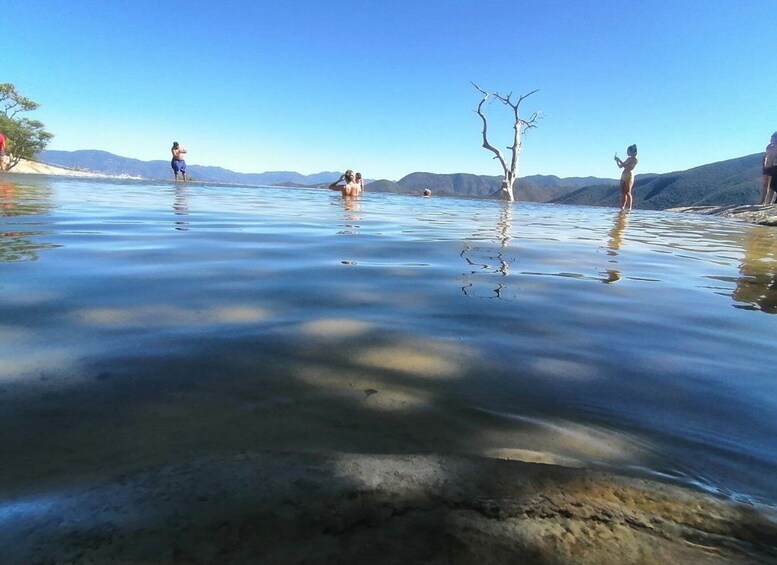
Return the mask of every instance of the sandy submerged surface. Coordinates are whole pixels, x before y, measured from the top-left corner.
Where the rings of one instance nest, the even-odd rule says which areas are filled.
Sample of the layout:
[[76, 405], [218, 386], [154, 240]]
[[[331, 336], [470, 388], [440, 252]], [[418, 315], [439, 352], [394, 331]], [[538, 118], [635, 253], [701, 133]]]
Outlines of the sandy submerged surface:
[[[408, 390], [362, 376], [320, 378], [314, 392], [278, 379], [264, 383], [274, 394], [259, 393], [249, 378], [238, 380], [222, 373], [214, 382], [148, 393], [153, 383], [140, 380], [135, 388], [123, 384], [120, 373], [100, 373], [94, 377], [97, 387], [60, 388], [48, 380], [17, 395], [6, 389], [0, 425], [13, 432], [0, 442], [7, 457], [0, 461], [0, 553], [3, 563], [125, 563], [129, 564], [292, 563], [420, 563], [429, 564], [552, 563], [774, 563], [777, 558], [777, 517], [770, 509], [724, 500], [684, 487], [588, 468], [537, 450], [509, 450], [494, 457], [474, 454], [475, 446], [454, 445], [451, 438], [466, 436], [466, 427], [430, 408], [408, 411]], [[481, 432], [472, 440], [485, 447], [494, 439]], [[573, 452], [590, 452], [591, 445], [575, 445]]]
[[203, 459], [116, 475], [51, 496], [44, 493], [4, 501], [0, 542], [4, 563], [599, 563], [775, 563], [777, 527], [773, 519], [749, 506], [733, 504], [669, 485], [558, 466], [461, 456], [425, 455], [373, 455], [297, 452], [245, 452], [229, 457]]

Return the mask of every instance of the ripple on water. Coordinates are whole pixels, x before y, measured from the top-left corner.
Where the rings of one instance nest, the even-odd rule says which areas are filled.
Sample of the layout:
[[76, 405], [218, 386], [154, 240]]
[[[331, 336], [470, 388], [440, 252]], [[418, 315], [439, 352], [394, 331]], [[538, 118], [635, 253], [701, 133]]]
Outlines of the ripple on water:
[[[255, 446], [390, 452], [444, 451], [581, 465], [598, 464], [670, 477], [711, 490], [773, 503], [777, 500], [777, 383], [772, 366], [777, 354], [777, 230], [706, 217], [636, 210], [629, 214], [607, 209], [367, 193], [360, 201], [347, 202], [325, 190], [34, 178], [4, 183], [0, 203], [0, 394], [29, 400], [4, 405], [2, 426], [26, 429], [22, 437], [0, 439], [8, 478], [59, 455], [63, 473], [95, 460], [118, 465], [135, 457], [186, 456]], [[159, 429], [176, 429], [169, 440], [159, 436]], [[205, 425], [224, 432], [212, 438]]]

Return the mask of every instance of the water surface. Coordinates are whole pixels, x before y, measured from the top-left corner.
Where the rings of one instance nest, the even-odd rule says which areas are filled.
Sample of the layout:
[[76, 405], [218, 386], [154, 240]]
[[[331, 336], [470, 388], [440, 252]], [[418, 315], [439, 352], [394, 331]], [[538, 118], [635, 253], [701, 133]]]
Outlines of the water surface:
[[708, 217], [636, 210], [629, 214], [607, 209], [367, 193], [360, 201], [348, 202], [328, 191], [6, 175], [0, 178], [0, 426], [0, 494], [82, 481], [148, 465], [250, 450], [277, 449], [363, 453], [464, 453], [604, 468], [665, 478], [737, 498], [777, 504], [777, 379], [773, 365], [777, 355], [777, 230]]

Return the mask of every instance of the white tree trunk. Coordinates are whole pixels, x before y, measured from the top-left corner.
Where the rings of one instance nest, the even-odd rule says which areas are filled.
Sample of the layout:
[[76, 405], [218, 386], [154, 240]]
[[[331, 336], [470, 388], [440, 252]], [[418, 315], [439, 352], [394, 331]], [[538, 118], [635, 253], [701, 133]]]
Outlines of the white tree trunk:
[[504, 178], [499, 197], [504, 200], [514, 201], [514, 185], [517, 179], [520, 154], [522, 147], [522, 139], [527, 129], [536, 128], [536, 123], [540, 116], [536, 112], [527, 120], [520, 118], [519, 111], [520, 104], [524, 99], [537, 91], [533, 91], [520, 97], [516, 103], [511, 100], [512, 93], [504, 97], [498, 93], [493, 93], [494, 97], [512, 109], [514, 114], [514, 136], [512, 146], [507, 148], [512, 151], [509, 167], [500, 150], [489, 143], [487, 136], [487, 119], [482, 110], [484, 104], [492, 95], [479, 87], [473, 82], [474, 87], [484, 95], [476, 110], [483, 123], [482, 136], [482, 147], [494, 153], [495, 157], [501, 164], [504, 174]]

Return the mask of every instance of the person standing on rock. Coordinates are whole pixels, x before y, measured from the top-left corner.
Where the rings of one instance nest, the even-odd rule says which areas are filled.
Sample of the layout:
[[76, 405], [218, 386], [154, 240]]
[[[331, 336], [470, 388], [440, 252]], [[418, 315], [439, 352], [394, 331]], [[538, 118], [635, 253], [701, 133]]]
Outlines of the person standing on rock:
[[172, 155], [171, 166], [175, 176], [175, 180], [178, 181], [178, 174], [180, 173], [183, 181], [186, 181], [186, 163], [183, 156], [188, 151], [184, 148], [177, 141], [173, 143], [171, 150]]
[[767, 145], [763, 164], [763, 171], [761, 204], [771, 204], [777, 191], [777, 132], [772, 134], [769, 145]]
[[632, 190], [634, 183], [634, 169], [638, 163], [637, 154], [637, 145], [632, 145], [627, 148], [627, 153], [628, 157], [625, 161], [620, 159], [616, 154], [614, 159], [619, 168], [623, 169], [620, 181], [621, 196], [620, 203], [622, 210], [631, 210], [633, 202]]

